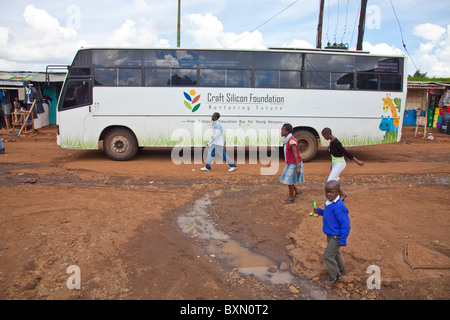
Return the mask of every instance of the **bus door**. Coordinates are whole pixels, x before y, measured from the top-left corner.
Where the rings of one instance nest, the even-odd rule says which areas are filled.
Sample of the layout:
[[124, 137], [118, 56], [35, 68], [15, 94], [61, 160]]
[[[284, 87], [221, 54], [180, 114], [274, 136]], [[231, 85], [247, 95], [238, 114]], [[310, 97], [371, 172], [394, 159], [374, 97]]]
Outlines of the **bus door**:
[[66, 80], [59, 104], [58, 109], [57, 123], [59, 128], [58, 144], [63, 147], [72, 148], [97, 149], [98, 145], [96, 146], [92, 145], [92, 138], [89, 133], [85, 131], [85, 121], [92, 116], [93, 109], [92, 86], [93, 81], [91, 77], [81, 78], [70, 78]]

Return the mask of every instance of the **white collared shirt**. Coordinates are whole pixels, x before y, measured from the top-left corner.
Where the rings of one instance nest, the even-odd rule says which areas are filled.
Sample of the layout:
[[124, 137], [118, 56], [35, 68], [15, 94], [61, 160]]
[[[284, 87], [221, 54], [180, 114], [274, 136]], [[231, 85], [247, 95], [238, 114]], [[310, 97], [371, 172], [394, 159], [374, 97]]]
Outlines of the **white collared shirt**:
[[329, 205], [336, 202], [340, 199], [340, 198], [339, 194], [333, 201], [330, 201], [327, 199], [325, 204], [328, 206]]

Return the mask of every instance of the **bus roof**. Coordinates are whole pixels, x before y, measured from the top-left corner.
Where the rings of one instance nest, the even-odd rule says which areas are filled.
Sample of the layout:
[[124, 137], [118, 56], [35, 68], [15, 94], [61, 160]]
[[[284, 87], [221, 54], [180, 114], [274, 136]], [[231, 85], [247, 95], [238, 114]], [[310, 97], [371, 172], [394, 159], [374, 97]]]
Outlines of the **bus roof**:
[[279, 48], [257, 49], [249, 49], [227, 48], [182, 48], [178, 47], [174, 48], [173, 47], [159, 48], [156, 47], [152, 48], [121, 47], [95, 47], [83, 48], [83, 47], [79, 49], [79, 51], [98, 50], [178, 50], [201, 51], [233, 51], [256, 52], [293, 52], [293, 51], [305, 53], [337, 54], [348, 55], [365, 55], [369, 56], [392, 57], [405, 57], [405, 54], [377, 54], [366, 51], [343, 50], [341, 49], [329, 49], [307, 48]]

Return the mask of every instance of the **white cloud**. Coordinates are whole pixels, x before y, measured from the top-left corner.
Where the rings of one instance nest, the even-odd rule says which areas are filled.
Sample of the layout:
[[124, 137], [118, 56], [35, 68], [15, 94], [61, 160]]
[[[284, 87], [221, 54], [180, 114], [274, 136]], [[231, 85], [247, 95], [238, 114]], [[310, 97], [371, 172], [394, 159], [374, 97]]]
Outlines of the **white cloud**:
[[193, 37], [196, 44], [202, 47], [206, 47], [217, 48], [222, 47], [220, 40], [224, 35], [222, 23], [214, 16], [209, 13], [205, 15], [195, 14], [186, 15], [184, 21], [185, 25], [184, 28], [187, 34]]
[[389, 45], [385, 43], [376, 44], [374, 45], [368, 42], [363, 42], [363, 51], [367, 51], [371, 53], [371, 54], [388, 55], [405, 55], [405, 53], [400, 49], [394, 46]]
[[148, 27], [146, 22], [142, 20], [140, 23], [138, 23], [132, 20], [126, 20], [119, 29], [114, 30], [112, 34], [106, 41], [104, 45], [110, 47], [168, 47], [169, 45], [168, 40], [163, 39], [159, 40], [156, 34]]
[[[421, 42], [419, 48], [415, 53], [413, 58], [417, 67], [422, 73], [426, 72], [428, 77], [450, 77], [450, 24], [446, 28], [433, 24], [428, 23], [419, 25], [414, 28], [414, 34], [428, 42]], [[410, 72], [411, 75], [414, 72]]]
[[443, 37], [446, 31], [446, 29], [438, 25], [433, 24], [429, 23], [425, 23], [417, 26], [414, 28], [413, 33], [415, 35], [430, 41], [435, 44], [436, 43]]
[[41, 70], [50, 64], [69, 63], [73, 57], [77, 49], [86, 44], [86, 42], [79, 38], [75, 30], [60, 25], [58, 20], [49, 15], [45, 10], [39, 9], [32, 5], [25, 6], [23, 17], [26, 25], [25, 29], [13, 31], [3, 27], [0, 28], [0, 43], [3, 48], [0, 52], [0, 68], [4, 70], [23, 69], [22, 65], [37, 67]]
[[52, 28], [58, 29], [61, 27], [57, 19], [49, 15], [45, 10], [36, 8], [32, 5], [27, 5], [25, 9], [23, 16], [28, 26], [35, 30], [44, 31], [54, 29]]
[[225, 48], [230, 48], [254, 49], [264, 49], [267, 47], [263, 43], [263, 34], [256, 30], [252, 32], [245, 32], [239, 35], [232, 33], [227, 33], [223, 35], [222, 42]]
[[137, 12], [141, 12], [146, 11], [150, 9], [150, 7], [146, 1], [147, 0], [134, 0], [133, 5], [133, 10]]
[[3, 49], [4, 48], [7, 46], [9, 39], [10, 29], [5, 27], [0, 27], [0, 45]]
[[288, 44], [283, 44], [282, 47], [285, 48], [297, 48], [299, 49], [303, 48], [307, 49], [314, 48], [314, 46], [307, 41], [306, 40], [294, 39], [293, 41]]
[[[46, 65], [55, 64], [70, 64], [75, 54], [79, 48], [88, 46], [87, 41], [80, 36], [74, 28], [61, 26], [60, 22], [45, 10], [37, 8], [33, 5], [26, 5], [23, 15], [24, 23], [24, 29], [11, 29], [0, 26], [0, 44], [3, 48], [0, 52], [0, 69], [6, 71], [11, 70], [44, 71]], [[142, 19], [138, 21], [126, 20], [121, 26], [99, 40], [90, 40], [95, 42], [89, 46], [128, 47], [144, 47], [148, 46], [169, 47], [169, 41], [164, 39], [158, 39], [157, 33], [152, 31], [151, 22]], [[147, 5], [145, 1], [136, 1], [135, 5], [142, 10]]]
[[196, 45], [206, 48], [246, 48], [261, 49], [266, 47], [263, 44], [263, 37], [262, 33], [256, 30], [252, 32], [244, 32], [240, 34], [225, 32], [222, 24], [217, 17], [207, 12], [205, 15], [195, 14], [186, 15], [184, 18], [184, 28], [187, 34], [193, 37], [193, 40]]

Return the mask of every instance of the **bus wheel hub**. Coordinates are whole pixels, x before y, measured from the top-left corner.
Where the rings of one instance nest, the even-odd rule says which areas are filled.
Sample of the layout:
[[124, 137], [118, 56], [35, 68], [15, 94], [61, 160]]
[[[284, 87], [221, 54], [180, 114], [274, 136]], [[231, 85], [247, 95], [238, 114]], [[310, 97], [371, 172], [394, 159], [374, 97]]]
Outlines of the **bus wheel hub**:
[[123, 137], [117, 137], [112, 141], [111, 146], [112, 144], [112, 150], [116, 153], [122, 153], [126, 151], [128, 147], [128, 144], [125, 138], [124, 140]]

